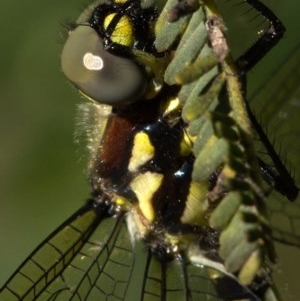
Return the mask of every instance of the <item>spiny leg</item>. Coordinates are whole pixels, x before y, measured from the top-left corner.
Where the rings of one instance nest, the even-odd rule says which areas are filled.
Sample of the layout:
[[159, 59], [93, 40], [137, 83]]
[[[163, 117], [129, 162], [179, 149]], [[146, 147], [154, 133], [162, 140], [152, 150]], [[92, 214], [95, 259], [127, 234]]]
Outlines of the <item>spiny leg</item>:
[[258, 0], [242, 0], [248, 3], [252, 8], [256, 10], [270, 23], [269, 27], [265, 30], [258, 40], [243, 54], [237, 59], [236, 64], [241, 72], [245, 73], [254, 67], [282, 38], [285, 31], [285, 27], [275, 14], [266, 6]]
[[[282, 37], [285, 31], [285, 29], [282, 23], [278, 18], [271, 10], [258, 0], [242, 0], [248, 3], [251, 7], [259, 12], [270, 24], [268, 28], [263, 33], [259, 39], [243, 54], [237, 59], [236, 64], [243, 76], [256, 65], [279, 41]], [[260, 158], [258, 160], [264, 179], [279, 192], [290, 200], [295, 200], [298, 194], [299, 190], [296, 186], [292, 177], [285, 166], [280, 157], [276, 152], [271, 142], [257, 120], [248, 103], [247, 104], [247, 109], [252, 124], [269, 155], [274, 165], [277, 172], [273, 171], [271, 167]]]

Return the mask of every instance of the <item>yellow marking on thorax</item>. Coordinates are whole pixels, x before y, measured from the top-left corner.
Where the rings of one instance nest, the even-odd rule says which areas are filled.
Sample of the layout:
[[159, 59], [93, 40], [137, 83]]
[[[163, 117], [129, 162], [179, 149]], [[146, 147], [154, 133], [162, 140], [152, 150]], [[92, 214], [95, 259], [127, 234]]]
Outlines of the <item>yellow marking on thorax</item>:
[[205, 221], [204, 219], [206, 212], [208, 208], [208, 203], [206, 195], [207, 195], [208, 190], [207, 183], [201, 183], [191, 182], [189, 190], [189, 194], [186, 203], [185, 208], [183, 214], [180, 219], [183, 224], [196, 225], [203, 225]]
[[181, 105], [178, 97], [175, 98], [167, 102], [166, 106], [163, 109], [163, 116], [166, 116], [172, 113], [177, 111], [177, 112], [181, 109]]
[[123, 197], [124, 196], [119, 196], [117, 195], [115, 199], [114, 200], [114, 201], [116, 205], [124, 207], [125, 206], [129, 204], [130, 204], [129, 200]]
[[134, 178], [130, 185], [130, 187], [135, 193], [138, 200], [140, 209], [145, 218], [150, 222], [153, 222], [155, 218], [155, 212], [152, 203], [153, 194], [156, 192], [161, 185], [163, 179], [163, 175], [158, 173], [146, 172], [141, 174]]
[[138, 168], [144, 164], [148, 161], [154, 156], [154, 152], [155, 150], [149, 138], [148, 134], [141, 132], [136, 134], [134, 138], [132, 151], [131, 156], [128, 167], [128, 170], [133, 173], [138, 171]]
[[[122, 16], [116, 25], [116, 26], [110, 37], [111, 41], [118, 44], [129, 47], [132, 47], [134, 43], [133, 31], [133, 27], [130, 19], [126, 16]], [[117, 13], [112, 13], [108, 15], [107, 15], [104, 21], [104, 28], [107, 29], [111, 22], [115, 17]]]

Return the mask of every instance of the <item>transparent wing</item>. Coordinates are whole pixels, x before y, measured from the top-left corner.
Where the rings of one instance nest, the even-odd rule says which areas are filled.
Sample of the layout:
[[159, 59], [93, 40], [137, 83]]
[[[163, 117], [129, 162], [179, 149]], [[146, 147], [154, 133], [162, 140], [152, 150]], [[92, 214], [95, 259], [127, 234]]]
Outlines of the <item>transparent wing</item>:
[[[148, 254], [147, 263], [145, 270], [144, 280], [141, 301], [165, 301], [169, 300], [176, 301], [208, 301], [237, 300], [260, 301], [262, 300], [248, 288], [241, 285], [234, 276], [229, 274], [225, 270], [224, 273], [219, 269], [210, 267], [209, 259], [204, 258], [199, 249], [193, 249], [187, 254], [182, 254], [182, 257], [168, 262], [158, 261], [149, 250]], [[208, 263], [203, 265], [203, 258]], [[214, 261], [211, 265], [217, 265]]]
[[124, 225], [124, 219], [121, 215], [117, 218], [108, 218], [107, 205], [99, 205], [95, 206], [94, 202], [89, 202], [75, 213], [34, 250], [31, 254], [0, 290], [0, 301], [22, 300], [95, 300], [96, 295], [98, 300], [107, 300], [109, 296], [114, 296], [114, 300], [123, 300], [131, 270], [133, 254], [128, 234]]
[[[272, 76], [268, 82], [264, 84], [253, 99], [251, 105], [254, 109], [256, 115], [261, 120], [270, 140], [273, 140], [275, 148], [280, 154], [290, 171], [294, 176], [296, 184], [300, 185], [300, 138], [300, 124], [299, 120], [300, 116], [300, 87], [299, 83], [300, 69], [300, 46], [292, 54], [283, 65], [279, 67], [276, 73]], [[268, 199], [267, 205], [269, 209], [274, 238], [280, 241], [298, 246], [300, 246], [300, 195], [294, 202], [290, 202], [278, 193], [275, 190]], [[263, 150], [259, 153], [263, 156]]]
[[142, 301], [157, 301], [170, 300], [174, 301], [201, 300], [210, 300], [214, 301], [221, 300], [218, 295], [214, 286], [207, 272], [206, 268], [200, 268], [192, 265], [180, 260], [176, 260], [168, 262], [161, 262], [155, 259], [149, 251], [147, 265], [145, 272]]
[[111, 217], [108, 213], [106, 205], [96, 204], [90, 201], [76, 212], [36, 248], [0, 290], [0, 301], [34, 300], [43, 301], [57, 301], [78, 300], [95, 301], [114, 300], [173, 301], [215, 301], [228, 300], [229, 296], [244, 296], [253, 301], [261, 300], [231, 277], [200, 263], [198, 254], [193, 253], [194, 260], [185, 259], [186, 255], [181, 258], [166, 262], [157, 260], [143, 242], [132, 243], [126, 225], [125, 216]]

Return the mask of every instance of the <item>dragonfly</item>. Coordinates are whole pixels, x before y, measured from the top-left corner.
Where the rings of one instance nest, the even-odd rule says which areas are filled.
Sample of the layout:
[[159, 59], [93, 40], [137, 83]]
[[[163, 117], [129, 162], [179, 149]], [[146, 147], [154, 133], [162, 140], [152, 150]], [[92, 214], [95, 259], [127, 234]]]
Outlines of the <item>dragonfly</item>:
[[[91, 165], [99, 164], [91, 176], [93, 195], [90, 201], [65, 222], [38, 247], [3, 287], [0, 297], [4, 300], [50, 300], [88, 299], [120, 300], [124, 298], [138, 300], [166, 300], [173, 298], [180, 300], [217, 300], [246, 297], [252, 300], [261, 300], [254, 287], [250, 288], [242, 283], [242, 275], [225, 268], [221, 261], [216, 259], [217, 240], [220, 235], [211, 227], [198, 227], [199, 220], [192, 224], [197, 230], [187, 230], [187, 236], [182, 235], [183, 229], [176, 231], [176, 224], [169, 228], [161, 221], [160, 228], [153, 224], [154, 232], [148, 232], [150, 226], [145, 226], [151, 219], [151, 207], [140, 204], [142, 214], [136, 211], [131, 204], [134, 198], [142, 199], [146, 185], [156, 181], [152, 179], [142, 185], [141, 197], [139, 197], [139, 177], [130, 180], [132, 191], [122, 190], [124, 178], [117, 179], [116, 191], [110, 187], [111, 183], [99, 187], [97, 170], [103, 162], [97, 162], [98, 156], [92, 155]], [[207, 2], [200, 8], [189, 7], [185, 10], [173, 3], [168, 3], [156, 22], [156, 13], [150, 8], [139, 10], [140, 14], [150, 23], [155, 21], [159, 30], [155, 37], [156, 46], [164, 56], [160, 56], [152, 47], [152, 42], [148, 44], [142, 38], [133, 43], [140, 44], [134, 54], [139, 59], [138, 64], [149, 66], [156, 79], [153, 89], [147, 91], [149, 99], [156, 99], [155, 93], [165, 96], [190, 95], [195, 81], [204, 77], [197, 73], [202, 65], [195, 65], [186, 70], [181, 66], [173, 63], [184, 54], [174, 53], [176, 46], [180, 51], [182, 45], [172, 46], [165, 44], [168, 36], [171, 45], [187, 23], [191, 26], [193, 18], [195, 23], [206, 25], [201, 29], [209, 33], [211, 42], [221, 41], [223, 47], [227, 47], [222, 30], [222, 24], [215, 25], [215, 21], [220, 21], [220, 16], [213, 13], [214, 3]], [[182, 139], [185, 167], [178, 172], [178, 181], [189, 172], [184, 169], [192, 166], [191, 147], [196, 144], [192, 137], [193, 127], [181, 131], [181, 112], [180, 103], [165, 101], [169, 106], [163, 109], [164, 118], [169, 122], [167, 132], [175, 146]], [[118, 115], [121, 109], [111, 112], [111, 108], [91, 102], [90, 106], [82, 108], [84, 114], [83, 119], [97, 118], [96, 128], [88, 128], [87, 138], [91, 151], [95, 152], [94, 142], [101, 136], [111, 138], [106, 132], [110, 128], [111, 116]], [[218, 198], [221, 193], [229, 199], [230, 193], [217, 183], [225, 169], [223, 165], [224, 158], [219, 162], [215, 159], [205, 166], [200, 159], [199, 167], [210, 169], [205, 175], [197, 174], [197, 178], [212, 176], [211, 185], [222, 190], [217, 193], [211, 189], [211, 198]], [[120, 20], [112, 16], [105, 30], [112, 31], [107, 38], [107, 46], [114, 56], [122, 53], [120, 64], [124, 64], [124, 57], [132, 63], [132, 53], [128, 52], [127, 39], [121, 46], [112, 39], [114, 31], [123, 15], [127, 16], [123, 9]], [[131, 173], [135, 173], [138, 158], [143, 154], [147, 157], [142, 160], [150, 161], [151, 148], [158, 149], [159, 145], [147, 140], [162, 132], [150, 127], [149, 121], [146, 128], [136, 132], [134, 139], [143, 139], [142, 144], [148, 146], [143, 153], [139, 153], [131, 165]], [[206, 63], [212, 64], [203, 74], [226, 62], [227, 50], [222, 48], [220, 52], [214, 49]], [[168, 81], [179, 74], [179, 80], [187, 91], [179, 91], [175, 84], [169, 84], [167, 91], [156, 92], [155, 89], [162, 89], [160, 70], [163, 65], [167, 66], [163, 81]], [[90, 34], [90, 26], [86, 26], [86, 16], [98, 8], [98, 3], [86, 11], [78, 22], [85, 33]], [[196, 109], [191, 102], [191, 109], [187, 103], [183, 108], [186, 125], [199, 119], [189, 116]], [[73, 73], [67, 75], [84, 94], [95, 100], [96, 96], [89, 96], [88, 90], [73, 78]], [[223, 120], [216, 117], [215, 124], [232, 126], [235, 118]], [[211, 217], [211, 223], [219, 227], [218, 206]], [[159, 166], [145, 166], [142, 174], [147, 175], [153, 170], [163, 169]], [[110, 1], [95, 17], [100, 18], [105, 10], [111, 11]], [[266, 288], [270, 283], [262, 276], [262, 284], [254, 281], [254, 284]], [[220, 132], [220, 136], [237, 134], [229, 128], [224, 133]], [[182, 35], [180, 43], [187, 43], [190, 36]], [[167, 18], [179, 19], [169, 25], [165, 25]], [[208, 93], [219, 96], [222, 90], [214, 91], [208, 89]], [[225, 284], [231, 286], [234, 293], [224, 291]], [[150, 59], [153, 54], [159, 61], [159, 67]], [[124, 98], [123, 92], [120, 100], [132, 101], [133, 95]], [[130, 1], [116, 1], [115, 5], [127, 5]], [[230, 75], [234, 78], [233, 69], [229, 68], [224, 76]], [[99, 68], [98, 61], [88, 56], [95, 64], [91, 68]], [[177, 136], [183, 133], [188, 132], [184, 140]], [[102, 143], [99, 151], [104, 152], [106, 143]], [[195, 241], [190, 236], [198, 236], [196, 245], [190, 242]], [[203, 9], [202, 14], [206, 16], [205, 23], [198, 9]], [[198, 231], [202, 231], [201, 250]], [[73, 39], [77, 28], [71, 28]], [[144, 89], [141, 83], [137, 83], [137, 89]], [[164, 61], [171, 56], [172, 52], [172, 62]], [[250, 187], [259, 188], [250, 181]], [[193, 34], [196, 28], [188, 27]], [[187, 78], [191, 72], [195, 78]], [[104, 170], [112, 168], [110, 163]], [[109, 191], [103, 194], [104, 187]], [[241, 227], [244, 221], [238, 220]], [[135, 11], [142, 8], [134, 6]], [[175, 29], [169, 30], [173, 23]], [[134, 156], [134, 147], [130, 155]], [[115, 148], [119, 155], [120, 148]], [[126, 212], [135, 213], [130, 216]], [[128, 65], [133, 69], [137, 66]], [[205, 257], [200, 251], [206, 252]], [[133, 238], [139, 238], [132, 243]], [[241, 265], [246, 262], [243, 258]], [[220, 57], [213, 57], [217, 53]], [[107, 152], [112, 152], [111, 147]], [[201, 192], [202, 188], [195, 191]], [[215, 81], [213, 87], [217, 87]], [[171, 153], [167, 156], [175, 156]]]

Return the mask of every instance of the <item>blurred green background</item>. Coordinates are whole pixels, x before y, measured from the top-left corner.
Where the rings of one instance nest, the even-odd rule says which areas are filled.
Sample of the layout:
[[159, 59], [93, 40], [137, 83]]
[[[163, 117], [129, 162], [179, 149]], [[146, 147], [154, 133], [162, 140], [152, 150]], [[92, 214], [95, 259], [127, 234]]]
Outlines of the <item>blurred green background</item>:
[[63, 24], [67, 21], [76, 19], [84, 5], [83, 1], [36, 0], [22, 1], [0, 0], [1, 72], [0, 130], [1, 140], [0, 167], [0, 189], [1, 193], [0, 206], [0, 283], [2, 284], [5, 280], [36, 245], [82, 204], [89, 195], [89, 191], [84, 174], [85, 163], [79, 161], [80, 157], [76, 152], [77, 147], [73, 144], [73, 134], [75, 122], [76, 106], [80, 99], [79, 95], [68, 83], [60, 71], [60, 55], [63, 45]]
[[[76, 151], [77, 147], [73, 142], [73, 133], [75, 122], [76, 106], [80, 101], [80, 96], [67, 82], [60, 70], [60, 55], [63, 44], [62, 34], [64, 22], [76, 19], [88, 2], [83, 0], [74, 1], [44, 0], [28, 0], [23, 2], [14, 0], [0, 0], [0, 23], [1, 49], [0, 64], [1, 68], [0, 83], [1, 98], [0, 105], [0, 133], [1, 137], [0, 166], [0, 287], [9, 276], [33, 249], [40, 242], [83, 203], [89, 195], [89, 189], [85, 177], [85, 162], [80, 161], [80, 154]], [[282, 42], [250, 73], [249, 94], [253, 95], [259, 88], [290, 55], [300, 42], [299, 29], [300, 2], [296, 0], [284, 1], [269, 0], [264, 2], [274, 10], [287, 27], [287, 32]], [[281, 287], [286, 293], [287, 300], [300, 299], [300, 289], [296, 277], [299, 277], [299, 251], [293, 248], [280, 247], [282, 261], [277, 272], [280, 279]], [[246, 49], [249, 43], [243, 34], [242, 29], [238, 27], [234, 36], [238, 42], [238, 48]], [[235, 1], [228, 1], [229, 15]], [[235, 37], [241, 34], [241, 38]]]

